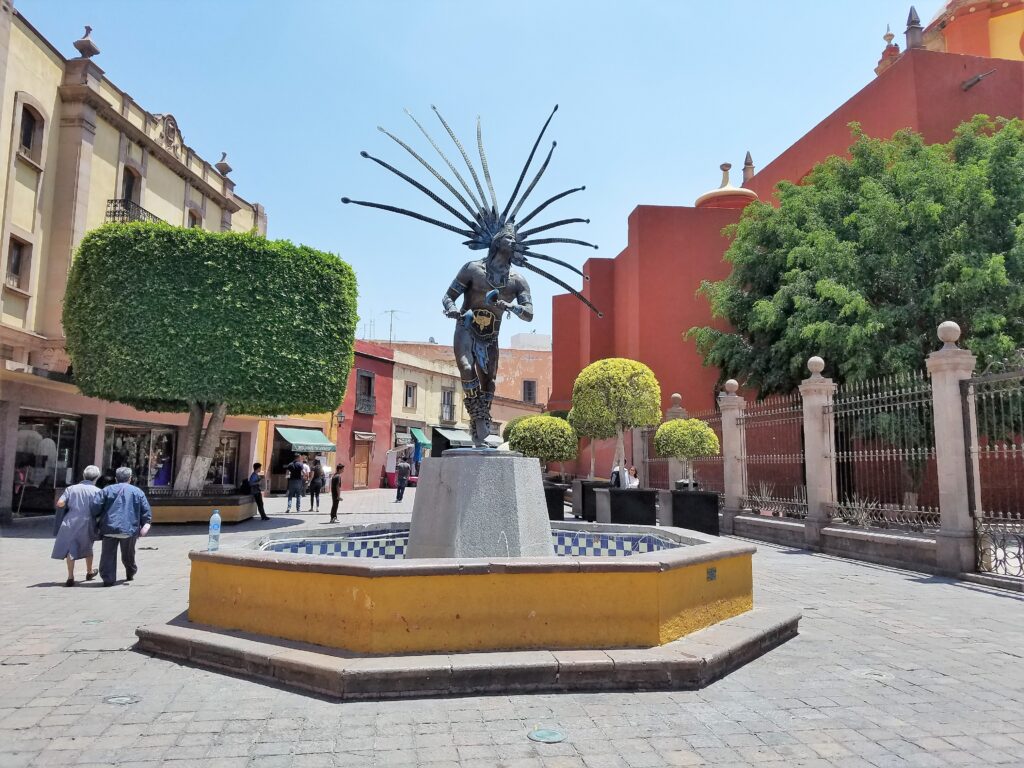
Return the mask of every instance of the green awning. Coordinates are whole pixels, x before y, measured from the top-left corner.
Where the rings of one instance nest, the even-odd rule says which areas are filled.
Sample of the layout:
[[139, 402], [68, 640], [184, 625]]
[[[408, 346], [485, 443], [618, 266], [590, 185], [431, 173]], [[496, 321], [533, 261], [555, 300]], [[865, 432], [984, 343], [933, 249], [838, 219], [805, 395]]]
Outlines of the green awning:
[[420, 428], [411, 428], [410, 431], [415, 441], [419, 444], [423, 446], [430, 446], [431, 442], [426, 438], [423, 432]]
[[294, 450], [304, 452], [306, 451], [332, 453], [336, 451], [336, 445], [325, 436], [322, 431], [314, 429], [276, 427], [277, 431], [284, 440], [289, 443]]
[[435, 427], [434, 432], [438, 433], [448, 440], [451, 448], [464, 447], [471, 447], [473, 444], [473, 437], [467, 432], [462, 430], [450, 429], [444, 429]]

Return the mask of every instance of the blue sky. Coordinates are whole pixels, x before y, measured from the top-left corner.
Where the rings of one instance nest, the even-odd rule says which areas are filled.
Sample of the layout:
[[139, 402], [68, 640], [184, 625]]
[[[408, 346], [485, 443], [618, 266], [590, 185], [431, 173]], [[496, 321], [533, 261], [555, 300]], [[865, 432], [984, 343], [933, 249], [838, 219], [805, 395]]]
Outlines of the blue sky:
[[[430, 156], [433, 151], [402, 111], [408, 107], [440, 142], [442, 129], [429, 108], [436, 104], [465, 143], [473, 143], [478, 113], [498, 197], [507, 197], [550, 107], [561, 105], [545, 138], [559, 141], [551, 165], [531, 199], [539, 202], [564, 189], [585, 184], [588, 188], [548, 208], [552, 218], [589, 217], [592, 224], [563, 227], [558, 233], [600, 244], [597, 255], [612, 257], [626, 244], [628, 215], [637, 204], [686, 205], [719, 182], [718, 164], [729, 160], [738, 169], [748, 149], [760, 168], [872, 79], [887, 22], [900, 43], [909, 5], [902, 0], [746, 0], [683, 1], [523, 0], [517, 3], [437, 1], [217, 0], [17, 0], [17, 8], [66, 55], [76, 54], [71, 44], [89, 23], [101, 52], [96, 61], [113, 81], [151, 112], [175, 114], [187, 144], [213, 162], [226, 149], [239, 195], [267, 206], [270, 234], [340, 254], [358, 273], [360, 296], [359, 337], [386, 338], [392, 308], [395, 339], [450, 341], [452, 322], [441, 316], [440, 298], [461, 265], [473, 255], [457, 235], [396, 215], [339, 203], [342, 195], [396, 205], [445, 219], [443, 209], [358, 153], [365, 149], [425, 182], [430, 176], [375, 127], [381, 124]], [[559, 288], [531, 275], [537, 317], [529, 326], [511, 317], [503, 334], [550, 331], [550, 299]], [[545, 251], [580, 265], [594, 250], [556, 244]], [[940, 6], [939, 0], [925, 0], [917, 8], [926, 22]], [[554, 271], [578, 287], [580, 278], [555, 267]]]

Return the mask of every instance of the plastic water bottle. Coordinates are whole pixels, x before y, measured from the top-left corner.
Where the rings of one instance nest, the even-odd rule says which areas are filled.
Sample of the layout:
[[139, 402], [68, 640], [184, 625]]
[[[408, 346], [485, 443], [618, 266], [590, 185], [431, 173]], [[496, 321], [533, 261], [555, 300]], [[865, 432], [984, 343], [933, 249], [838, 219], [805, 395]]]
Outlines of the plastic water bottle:
[[219, 540], [221, 528], [221, 517], [218, 510], [215, 509], [210, 519], [208, 545], [208, 551], [212, 552], [219, 550]]

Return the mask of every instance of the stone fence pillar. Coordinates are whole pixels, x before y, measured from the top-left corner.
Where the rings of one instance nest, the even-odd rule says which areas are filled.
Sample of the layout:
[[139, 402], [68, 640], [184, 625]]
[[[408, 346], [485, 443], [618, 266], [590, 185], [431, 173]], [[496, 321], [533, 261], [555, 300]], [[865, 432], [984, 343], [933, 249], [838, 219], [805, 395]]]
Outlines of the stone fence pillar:
[[836, 390], [836, 386], [831, 379], [821, 375], [825, 362], [821, 357], [816, 356], [809, 358], [807, 366], [812, 375], [800, 384], [799, 390], [802, 396], [805, 470], [806, 474], [807, 516], [805, 523], [805, 542], [809, 549], [821, 550], [821, 530], [831, 523], [832, 515], [832, 506], [836, 501], [835, 442], [834, 417], [831, 408]]
[[928, 355], [926, 365], [932, 384], [934, 431], [939, 494], [940, 530], [937, 535], [936, 559], [939, 570], [950, 575], [973, 571], [975, 562], [974, 526], [970, 514], [967, 475], [966, 451], [968, 435], [965, 430], [960, 382], [972, 377], [977, 359], [972, 353], [957, 346], [961, 331], [956, 323], [947, 320], [938, 327], [938, 337], [943, 343], [942, 348]]
[[742, 416], [745, 408], [745, 399], [737, 394], [738, 382], [731, 378], [725, 384], [725, 390], [719, 394], [718, 399], [721, 414], [723, 474], [724, 478], [724, 505], [721, 532], [725, 534], [732, 534], [734, 529], [734, 520], [742, 506], [742, 498], [746, 495], [744, 440]]

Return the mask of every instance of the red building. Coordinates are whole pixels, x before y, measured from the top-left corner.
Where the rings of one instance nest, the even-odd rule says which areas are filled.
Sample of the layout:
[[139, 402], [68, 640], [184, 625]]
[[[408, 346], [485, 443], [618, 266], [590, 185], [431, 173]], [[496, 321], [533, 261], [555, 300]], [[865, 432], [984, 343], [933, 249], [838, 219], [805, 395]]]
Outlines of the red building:
[[341, 486], [347, 490], [379, 486], [384, 466], [386, 452], [390, 448], [391, 432], [393, 374], [394, 365], [393, 354], [389, 348], [371, 342], [356, 340], [354, 362], [339, 415], [336, 461], [345, 465]]
[[[583, 292], [606, 313], [601, 319], [568, 294], [553, 299], [553, 363], [551, 409], [570, 408], [572, 386], [578, 372], [590, 362], [611, 356], [638, 359], [651, 367], [662, 386], [663, 408], [668, 408], [672, 392], [680, 392], [684, 408], [691, 412], [713, 408], [717, 370], [704, 368], [693, 342], [683, 337], [690, 327], [713, 323], [707, 300], [695, 295], [702, 280], [720, 280], [728, 275], [729, 267], [721, 258], [729, 245], [720, 230], [739, 219], [742, 207], [755, 198], [771, 200], [775, 185], [782, 180], [800, 181], [819, 162], [832, 155], [844, 155], [851, 141], [849, 123], [857, 121], [868, 135], [884, 138], [905, 127], [920, 132], [929, 143], [951, 140], [955, 127], [979, 113], [1009, 117], [1024, 117], [1024, 62], [925, 49], [919, 29], [908, 29], [909, 49], [902, 53], [891, 42], [886, 50], [876, 78], [757, 174], [749, 160], [743, 174], [743, 189], [726, 186], [700, 198], [693, 207], [639, 206], [629, 215], [627, 246], [616, 258], [589, 259], [584, 268], [591, 277]], [[580, 471], [585, 473], [589, 458], [580, 458]], [[598, 475], [608, 470], [598, 463]]]

